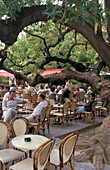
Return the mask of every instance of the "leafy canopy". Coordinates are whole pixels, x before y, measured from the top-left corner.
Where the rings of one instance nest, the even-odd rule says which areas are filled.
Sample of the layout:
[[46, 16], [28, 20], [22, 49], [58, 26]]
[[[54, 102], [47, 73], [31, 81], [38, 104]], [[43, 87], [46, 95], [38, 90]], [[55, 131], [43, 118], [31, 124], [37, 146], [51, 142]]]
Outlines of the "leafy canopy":
[[[26, 33], [22, 33], [21, 36], [19, 36], [17, 41], [13, 46], [8, 48], [9, 54], [8, 53], [8, 58], [13, 61], [16, 65], [23, 65], [30, 61], [35, 62], [36, 62], [36, 65], [28, 65], [23, 68], [12, 65], [12, 63], [6, 60], [5, 62], [6, 66], [8, 62], [10, 68], [11, 67], [16, 70], [22, 69], [25, 73], [30, 72], [36, 72], [36, 68], [38, 68], [40, 64], [44, 61], [46, 56], [47, 56], [46, 52], [41, 52], [44, 51], [45, 47], [42, 39], [39, 38], [34, 36], [34, 37]], [[90, 63], [90, 67], [92, 67], [93, 63], [95, 63], [95, 58], [97, 58], [97, 54], [93, 49], [90, 44], [86, 45], [86, 41], [84, 37], [79, 34], [77, 34], [77, 43], [80, 43], [80, 45], [76, 45], [71, 51], [70, 59], [74, 61], [80, 62], [84, 64], [86, 67], [87, 63]], [[67, 55], [71, 47], [75, 42], [74, 35], [74, 31], [72, 31], [65, 35], [64, 40], [61, 41], [57, 46], [53, 47], [51, 47], [49, 51], [50, 51], [51, 56], [56, 56], [62, 58], [66, 58]], [[43, 37], [46, 41], [47, 46], [54, 44], [57, 40], [59, 38], [47, 30], [43, 27], [40, 27], [40, 24], [35, 25], [34, 23], [31, 27], [27, 28], [30, 33]], [[58, 62], [53, 61], [55, 62], [51, 62], [45, 66], [46, 70], [48, 68], [57, 68], [58, 64], [63, 66], [64, 64], [67, 68], [72, 66], [67, 63], [65, 64]], [[45, 26], [49, 28], [53, 31], [58, 34], [59, 33], [57, 28], [58, 24], [55, 25], [50, 19], [49, 21], [45, 23]], [[62, 26], [62, 31], [64, 31], [66, 26]]]
[[16, 20], [17, 14], [16, 12], [20, 12], [22, 7], [27, 6], [31, 6], [36, 4], [40, 4], [41, 1], [39, 0], [37, 0], [37, 3], [36, 0], [1, 0], [0, 3], [0, 19], [5, 16], [5, 18], [9, 18], [8, 17], [14, 20]]
[[104, 11], [102, 4], [100, 3], [97, 4], [96, 1], [92, 0], [69, 0], [65, 1], [65, 2], [61, 0], [57, 0], [57, 4], [56, 2], [54, 7], [54, 3], [50, 0], [48, 0], [47, 3], [48, 7], [46, 11], [46, 14], [53, 17], [54, 20], [56, 16], [60, 18], [59, 20], [64, 22], [68, 22], [70, 19], [70, 21], [74, 19], [77, 21], [79, 17], [81, 17], [86, 21], [91, 22], [94, 26], [96, 23], [100, 24], [98, 23], [104, 22], [104, 14], [105, 10], [106, 10], [107, 13], [107, 9], [106, 8]]

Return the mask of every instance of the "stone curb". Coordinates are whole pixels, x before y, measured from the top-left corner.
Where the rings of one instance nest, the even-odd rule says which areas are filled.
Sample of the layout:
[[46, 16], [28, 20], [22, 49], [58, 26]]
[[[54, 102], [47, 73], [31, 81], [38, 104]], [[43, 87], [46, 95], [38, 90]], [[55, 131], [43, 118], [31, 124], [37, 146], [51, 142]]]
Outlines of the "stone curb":
[[97, 122], [99, 123], [95, 123], [91, 125], [87, 126], [83, 128], [82, 128], [72, 131], [69, 132], [59, 136], [54, 136], [57, 138], [61, 138], [62, 139], [68, 135], [77, 131], [77, 132], [82, 133], [87, 130], [92, 129], [90, 128], [95, 128], [101, 125], [103, 123], [101, 122]]

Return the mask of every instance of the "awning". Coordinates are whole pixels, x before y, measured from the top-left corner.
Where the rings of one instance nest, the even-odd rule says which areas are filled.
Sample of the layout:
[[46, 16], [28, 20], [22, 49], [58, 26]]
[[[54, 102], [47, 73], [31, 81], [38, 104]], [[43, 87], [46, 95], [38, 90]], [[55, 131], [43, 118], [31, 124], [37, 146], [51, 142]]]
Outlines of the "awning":
[[14, 78], [14, 75], [6, 71], [2, 70], [0, 70], [0, 77], [5, 77]]
[[[64, 69], [48, 69], [44, 70], [41, 74], [42, 76], [47, 75], [58, 73], [59, 73]], [[36, 74], [37, 73], [32, 73], [28, 75], [28, 77], [33, 75], [34, 77]], [[71, 69], [74, 71], [75, 71], [75, 68]]]

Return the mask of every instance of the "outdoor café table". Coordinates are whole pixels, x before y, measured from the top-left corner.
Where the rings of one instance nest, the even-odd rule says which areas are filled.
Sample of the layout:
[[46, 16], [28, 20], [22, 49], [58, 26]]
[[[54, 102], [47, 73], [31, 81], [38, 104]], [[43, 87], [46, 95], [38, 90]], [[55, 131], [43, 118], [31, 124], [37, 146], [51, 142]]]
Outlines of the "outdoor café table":
[[34, 111], [31, 110], [28, 110], [23, 108], [19, 109], [18, 108], [18, 113], [25, 114], [30, 114]]
[[53, 107], [54, 109], [58, 109], [58, 113], [59, 112], [63, 109], [63, 104], [54, 104]]
[[63, 108], [63, 104], [56, 104], [52, 106], [54, 107], [52, 108], [54, 108], [57, 109], [55, 108], [62, 109]]
[[80, 106], [84, 106], [84, 102], [82, 100], [81, 102], [77, 102], [77, 105]]
[[23, 108], [23, 104], [17, 104], [17, 107], [22, 108]]
[[[36, 135], [28, 134], [26, 135], [21, 135], [16, 137], [12, 139], [12, 146], [18, 149], [24, 150], [28, 150], [29, 152], [29, 157], [31, 157], [32, 151], [33, 151], [39, 147], [40, 145], [48, 140], [48, 138], [40, 135]], [[24, 141], [27, 139], [31, 139], [31, 141]]]

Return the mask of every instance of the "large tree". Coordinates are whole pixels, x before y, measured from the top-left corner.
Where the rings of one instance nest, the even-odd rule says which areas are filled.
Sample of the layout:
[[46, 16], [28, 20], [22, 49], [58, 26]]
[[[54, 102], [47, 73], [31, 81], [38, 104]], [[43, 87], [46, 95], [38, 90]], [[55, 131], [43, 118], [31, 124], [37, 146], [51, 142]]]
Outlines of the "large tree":
[[[100, 96], [104, 104], [110, 112], [110, 81], [102, 79], [99, 74], [103, 67], [107, 66], [110, 70], [110, 8], [110, 0], [104, 0], [104, 7], [102, 7], [98, 0], [97, 1], [93, 0], [89, 1], [85, 0], [67, 0], [57, 1], [53, 6], [53, 1], [47, 3], [49, 4], [42, 5], [41, 1], [36, 2], [32, 0], [28, 1], [26, 0], [22, 1], [18, 0], [17, 1], [9, 0], [7, 1], [1, 1], [1, 9], [0, 14], [2, 18], [5, 13], [6, 16], [5, 19], [1, 18], [0, 25], [0, 40], [5, 44], [5, 48], [0, 51], [0, 69], [3, 69], [15, 75], [16, 78], [24, 79], [26, 81], [31, 85], [35, 86], [38, 83], [44, 83], [55, 80], [75, 79], [79, 81], [88, 83], [95, 89]], [[40, 38], [43, 42], [45, 47], [41, 50], [45, 57], [44, 61], [38, 66], [34, 61], [30, 61], [23, 65], [15, 64], [21, 68], [30, 64], [35, 64], [37, 68], [43, 68], [44, 66], [52, 61], [57, 61], [63, 63], [70, 63], [71, 67], [75, 67], [76, 71], [68, 70], [69, 69], [64, 70], [59, 74], [45, 76], [41, 76], [41, 75], [37, 73], [34, 79], [29, 79], [24, 74], [18, 73], [14, 70], [10, 69], [5, 63], [8, 57], [7, 52], [8, 47], [14, 44], [17, 40], [19, 33], [26, 27], [39, 22], [39, 21], [43, 23], [42, 27], [58, 37], [56, 41], [52, 44], [48, 44], [45, 38], [35, 34], [29, 31], [30, 26], [26, 31], [31, 35]], [[99, 55], [99, 59], [96, 66], [92, 69], [88, 69], [84, 64], [77, 62], [71, 58], [71, 52], [74, 47], [80, 43], [77, 40], [77, 32], [84, 36], [87, 42], [86, 45], [90, 44]], [[53, 56], [50, 50], [55, 47], [62, 41], [65, 39], [65, 35], [67, 35], [70, 31], [74, 31], [74, 42], [68, 51], [67, 55], [64, 57]], [[55, 25], [59, 23], [58, 29], [58, 33], [54, 32], [45, 26], [45, 24], [48, 20], [52, 20]], [[102, 146], [103, 149], [101, 153], [104, 152], [97, 160], [98, 163], [95, 162], [96, 167], [99, 167], [99, 164], [105, 160], [104, 149], [102, 145], [100, 140], [97, 140], [100, 147], [96, 147], [99, 151]], [[103, 168], [102, 165], [99, 169]]]

